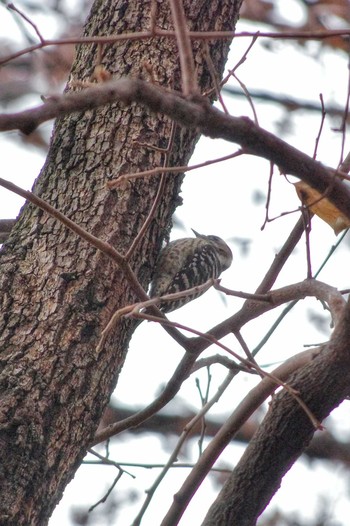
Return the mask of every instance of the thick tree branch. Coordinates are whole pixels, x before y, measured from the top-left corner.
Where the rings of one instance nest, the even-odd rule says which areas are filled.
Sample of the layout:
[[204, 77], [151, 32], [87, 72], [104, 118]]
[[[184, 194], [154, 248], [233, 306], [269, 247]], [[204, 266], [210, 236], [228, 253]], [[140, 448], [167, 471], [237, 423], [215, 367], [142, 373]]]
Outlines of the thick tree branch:
[[[279, 486], [282, 478], [309, 443], [314, 433], [313, 426], [305, 414], [289, 396], [282, 392], [273, 399], [267, 416], [236, 467], [232, 475], [225, 485], [218, 498], [209, 511], [203, 525], [219, 525], [240, 524], [240, 526], [253, 526]], [[313, 360], [288, 381], [296, 389], [313, 414], [321, 421], [350, 394], [350, 303], [348, 303], [341, 320], [334, 331], [331, 340]]]
[[197, 128], [202, 133], [212, 138], [219, 138], [239, 144], [252, 154], [262, 157], [274, 163], [285, 173], [299, 177], [322, 194], [326, 194], [328, 199], [350, 219], [350, 190], [336, 175], [335, 171], [327, 168], [307, 155], [288, 144], [271, 133], [256, 125], [250, 119], [229, 116], [212, 107], [202, 97], [187, 101], [174, 92], [170, 92], [138, 79], [124, 79], [108, 82], [102, 85], [48, 100], [45, 104], [35, 108], [14, 114], [0, 115], [0, 130], [18, 129], [25, 133], [30, 133], [42, 122], [64, 114], [91, 109], [119, 100], [127, 104], [134, 102], [144, 105], [156, 113], [160, 112], [170, 117], [180, 124], [189, 128]]
[[[270, 302], [262, 301], [263, 302], [248, 300], [256, 307], [248, 309], [243, 308], [229, 320], [224, 323], [224, 330], [220, 334], [220, 339], [231, 331], [236, 332], [251, 320], [268, 311], [294, 299], [302, 299], [308, 296], [313, 296], [328, 303], [335, 324], [337, 323], [344, 309], [345, 301], [341, 295], [336, 289], [316, 280], [307, 280], [300, 283], [281, 288], [270, 292]], [[232, 352], [213, 336], [216, 328], [192, 340], [188, 340], [187, 345], [192, 351], [186, 354], [179, 364], [175, 372], [161, 395], [148, 406], [125, 420], [111, 424], [97, 433], [92, 445], [96, 444], [132, 427], [137, 426], [152, 416], [163, 407], [177, 393], [185, 379], [190, 375], [192, 367], [199, 354], [213, 343], [226, 350]], [[171, 326], [186, 329], [186, 327], [175, 322], [166, 321]], [[195, 334], [201, 334], [194, 329], [188, 329]], [[242, 360], [240, 363], [250, 366], [246, 360]], [[278, 386], [275, 381], [274, 388]]]
[[[193, 496], [217, 459], [227, 445], [235, 436], [242, 426], [253, 413], [276, 389], [276, 385], [268, 378], [264, 378], [259, 384], [250, 391], [248, 395], [244, 398], [226, 421], [205, 450], [198, 461], [195, 467], [187, 478], [179, 491], [174, 497], [174, 501], [162, 522], [162, 526], [175, 526], [181, 517]], [[286, 381], [291, 373], [303, 366], [311, 360], [315, 354], [315, 350], [309, 350], [292, 357], [274, 371], [274, 375]], [[215, 526], [228, 526], [228, 523], [220, 522], [216, 522]], [[241, 521], [229, 523], [230, 524], [236, 524], [241, 526]], [[242, 521], [244, 516], [242, 513]]]

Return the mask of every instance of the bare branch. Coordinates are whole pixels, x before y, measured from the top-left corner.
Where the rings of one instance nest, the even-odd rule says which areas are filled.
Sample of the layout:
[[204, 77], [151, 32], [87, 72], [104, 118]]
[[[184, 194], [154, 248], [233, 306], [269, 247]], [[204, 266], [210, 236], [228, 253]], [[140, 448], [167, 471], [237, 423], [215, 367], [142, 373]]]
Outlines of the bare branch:
[[[328, 303], [336, 324], [344, 309], [345, 301], [341, 295], [336, 289], [316, 280], [309, 280], [271, 292], [271, 303], [250, 301], [250, 307], [247, 312], [244, 308], [225, 322], [205, 333], [175, 322], [154, 316], [140, 313], [138, 317], [189, 331], [197, 335], [197, 339], [187, 341], [184, 347], [191, 351], [186, 354], [163, 393], [148, 407], [125, 420], [111, 425], [96, 434], [93, 445], [140, 423], [154, 414], [166, 404], [177, 391], [188, 376], [199, 354], [211, 344], [217, 345], [240, 361], [246, 367], [255, 369], [265, 376], [267, 373], [247, 360], [243, 359], [222, 343], [214, 335], [220, 328], [220, 339], [231, 331], [238, 332], [244, 324], [265, 312], [297, 297], [301, 299], [309, 295], [314, 295]], [[116, 323], [116, 319], [130, 312], [134, 307], [138, 308], [152, 304], [160, 299], [154, 299], [144, 303], [125, 307], [116, 313], [110, 323]], [[276, 385], [281, 385], [280, 378], [272, 378]], [[252, 304], [263, 306], [256, 310], [251, 308]], [[232, 322], [233, 318], [236, 322], [234, 328]], [[174, 295], [167, 295], [170, 299]], [[311, 418], [310, 412], [305, 408]], [[282, 383], [285, 388], [289, 387]]]
[[[74, 44], [78, 45], [97, 44], [112, 44], [119, 41], [145, 40], [155, 38], [176, 38], [176, 31], [171, 31], [153, 28], [151, 24], [151, 31], [126, 33], [110, 36], [104, 36], [57, 39], [46, 39], [39, 43], [28, 47], [17, 52], [7, 56], [0, 61], [0, 65], [5, 64], [21, 56], [50, 46], [69, 45]], [[191, 39], [198, 40], [217, 40], [237, 38], [268, 38], [280, 40], [311, 40], [320, 40], [331, 39], [335, 37], [343, 37], [345, 38], [350, 36], [350, 30], [343, 29], [339, 30], [305, 31], [265, 32], [249, 32], [247, 31], [235, 33], [234, 31], [206, 31], [198, 32], [189, 30], [188, 35]]]
[[350, 191], [335, 175], [342, 177], [342, 173], [328, 169], [308, 156], [267, 131], [257, 126], [247, 118], [239, 118], [226, 115], [211, 106], [203, 99], [200, 104], [185, 100], [176, 94], [167, 92], [146, 82], [135, 79], [120, 79], [122, 80], [107, 82], [94, 88], [89, 88], [80, 93], [73, 93], [50, 100], [41, 106], [15, 114], [0, 115], [0, 130], [19, 129], [26, 133], [33, 131], [39, 124], [54, 117], [75, 111], [84, 111], [116, 100], [120, 100], [128, 104], [134, 101], [145, 105], [153, 111], [162, 112], [172, 118], [177, 122], [190, 128], [196, 127], [205, 135], [215, 138], [221, 138], [231, 142], [238, 143], [253, 155], [260, 156], [278, 165], [282, 172], [297, 176], [322, 194], [326, 192], [329, 200], [350, 219]]
[[11, 3], [7, 5], [7, 7], [20, 15], [34, 30], [39, 39], [41, 44], [44, 44], [45, 41], [38, 28], [30, 18], [26, 15], [12, 3]]
[[186, 353], [175, 370], [163, 391], [150, 405], [131, 416], [119, 422], [114, 423], [97, 432], [91, 444], [91, 447], [132, 427], [135, 427], [155, 414], [167, 404], [174, 397], [190, 374], [194, 363], [198, 355], [194, 353]]
[[110, 189], [118, 187], [122, 183], [129, 180], [134, 180], [140, 178], [156, 175], [162, 174], [183, 173], [198, 169], [200, 168], [232, 159], [241, 155], [245, 152], [241, 150], [233, 153], [219, 158], [202, 162], [195, 165], [189, 166], [179, 166], [171, 167], [167, 166], [165, 172], [164, 167], [159, 167], [152, 169], [135, 173], [121, 175], [118, 179], [108, 181], [107, 185]]
[[[277, 93], [273, 93], [266, 91], [254, 89], [249, 89], [249, 93], [252, 99], [256, 100], [257, 99], [264, 102], [269, 102], [283, 106], [288, 112], [295, 112], [299, 110], [306, 110], [306, 111], [319, 113], [321, 110], [320, 105], [311, 101], [293, 98]], [[333, 104], [327, 104], [326, 111], [327, 115], [334, 117], [344, 117], [344, 109], [342, 106]], [[223, 92], [227, 95], [233, 95], [236, 97], [246, 97], [245, 93], [243, 93], [241, 89], [231, 85], [225, 85], [223, 88]], [[231, 74], [226, 77], [229, 78]]]
[[[143, 237], [152, 220], [163, 195], [164, 190], [165, 178], [165, 172], [164, 170], [160, 172], [160, 176], [161, 175], [158, 188], [156, 197], [155, 198], [151, 209], [142, 227], [133, 241], [125, 256], [126, 260], [130, 259], [140, 241]], [[175, 130], [176, 125], [173, 121], [171, 125], [170, 135], [167, 147], [163, 150], [164, 156], [163, 165], [163, 169], [167, 167], [174, 142]], [[120, 179], [124, 178], [122, 175]]]
[[133, 523], [133, 526], [138, 526], [145, 512], [146, 511], [155, 492], [171, 467], [176, 463], [178, 455], [184, 443], [192, 430], [196, 425], [219, 399], [230, 384], [235, 375], [235, 372], [230, 371], [222, 383], [218, 388], [216, 393], [188, 423], [180, 436], [176, 445], [163, 469], [152, 485], [152, 486], [147, 492], [147, 496], [143, 505], [139, 513]]
[[[244, 503], [245, 523], [248, 526], [255, 524], [258, 517], [279, 487], [281, 479], [309, 443], [314, 433], [310, 422], [293, 400], [281, 392], [274, 397], [264, 420], [224, 487], [218, 498], [211, 508], [203, 524], [209, 524], [214, 514], [219, 522], [222, 516], [228, 517], [234, 525], [243, 512], [240, 504]], [[329, 342], [322, 346], [319, 353], [289, 379], [289, 383], [300, 392], [302, 399], [321, 421], [349, 395], [350, 375], [349, 353], [350, 323], [350, 304], [347, 304]], [[245, 477], [248, 469], [251, 477]], [[259, 484], [251, 483], [258, 478]], [[227, 494], [231, 495], [233, 499], [227, 499]], [[288, 441], [288, 449], [284, 446]], [[167, 525], [174, 523], [168, 521]], [[278, 462], [272, 461], [277, 458]]]
[[[193, 496], [209, 471], [224, 449], [238, 431], [243, 424], [253, 413], [272, 393], [276, 387], [269, 378], [264, 378], [240, 403], [229, 418], [226, 421], [202, 454], [195, 467], [187, 478], [179, 491], [175, 496], [172, 504], [162, 522], [160, 526], [175, 526], [178, 522]], [[299, 354], [289, 359], [282, 365], [273, 371], [274, 375], [282, 379], [287, 380], [291, 373], [300, 368], [311, 361], [317, 352], [314, 348]]]
[[169, 0], [179, 53], [181, 69], [181, 73], [183, 93], [185, 97], [199, 93], [198, 86], [196, 80], [195, 69], [191, 44], [191, 41], [189, 37], [189, 32], [187, 26], [187, 21], [184, 12], [182, 0]]

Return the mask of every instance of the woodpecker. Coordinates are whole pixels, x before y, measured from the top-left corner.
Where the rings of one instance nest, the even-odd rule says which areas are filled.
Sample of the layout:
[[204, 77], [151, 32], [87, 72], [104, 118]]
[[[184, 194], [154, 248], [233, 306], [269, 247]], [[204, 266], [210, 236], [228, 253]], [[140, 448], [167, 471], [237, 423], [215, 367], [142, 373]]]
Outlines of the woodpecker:
[[[171, 242], [162, 250], [159, 257], [151, 284], [150, 293], [151, 298], [158, 297], [167, 294], [179, 292], [203, 284], [211, 278], [218, 278], [223, 271], [230, 267], [232, 260], [232, 253], [228, 245], [221, 238], [214, 235], [202, 235], [192, 229], [196, 237], [179, 239]], [[170, 312], [180, 307], [204, 293], [200, 292], [195, 294], [181, 298], [172, 302], [164, 302], [158, 307], [164, 312]]]

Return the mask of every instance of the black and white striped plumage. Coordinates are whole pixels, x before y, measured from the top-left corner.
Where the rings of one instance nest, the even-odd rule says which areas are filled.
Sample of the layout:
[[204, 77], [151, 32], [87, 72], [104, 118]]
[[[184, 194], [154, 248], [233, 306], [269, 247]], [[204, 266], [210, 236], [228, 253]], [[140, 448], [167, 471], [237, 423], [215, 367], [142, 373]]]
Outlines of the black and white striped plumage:
[[[219, 237], [212, 235], [207, 236], [199, 234], [193, 230], [196, 236], [195, 238], [185, 238], [176, 240], [171, 242], [161, 251], [153, 279], [151, 285], [150, 294], [151, 298], [182, 291], [203, 284], [211, 278], [218, 278], [222, 272], [228, 268], [232, 262], [232, 252], [226, 243]], [[163, 312], [170, 312], [184, 305], [202, 294], [202, 292], [184, 297], [172, 302], [165, 302], [159, 306]]]

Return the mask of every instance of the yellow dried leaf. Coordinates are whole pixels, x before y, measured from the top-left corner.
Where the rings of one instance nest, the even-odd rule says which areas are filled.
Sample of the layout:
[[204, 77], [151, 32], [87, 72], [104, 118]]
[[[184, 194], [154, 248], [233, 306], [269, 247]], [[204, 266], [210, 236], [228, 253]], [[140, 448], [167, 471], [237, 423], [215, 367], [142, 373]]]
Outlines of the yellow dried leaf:
[[311, 211], [332, 227], [336, 235], [337, 235], [343, 230], [350, 227], [350, 220], [334, 205], [325, 197], [306, 183], [302, 181], [294, 184], [299, 198], [304, 205], [308, 206]]

